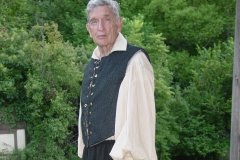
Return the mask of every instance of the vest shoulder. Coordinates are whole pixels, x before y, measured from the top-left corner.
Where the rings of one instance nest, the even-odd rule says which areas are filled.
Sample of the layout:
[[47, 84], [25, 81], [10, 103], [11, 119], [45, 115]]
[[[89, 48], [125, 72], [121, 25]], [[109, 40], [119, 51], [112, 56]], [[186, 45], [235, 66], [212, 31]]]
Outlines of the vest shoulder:
[[148, 54], [144, 48], [140, 47], [130, 44], [128, 44], [128, 47], [127, 47], [129, 51], [133, 53], [134, 54], [140, 50], [144, 53], [149, 61], [150, 61], [149, 55]]

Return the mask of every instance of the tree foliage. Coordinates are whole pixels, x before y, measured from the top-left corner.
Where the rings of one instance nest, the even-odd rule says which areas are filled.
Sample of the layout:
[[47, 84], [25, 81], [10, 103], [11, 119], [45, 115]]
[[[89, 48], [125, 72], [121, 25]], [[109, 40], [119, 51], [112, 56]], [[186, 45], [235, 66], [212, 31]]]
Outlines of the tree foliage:
[[76, 124], [76, 109], [74, 105], [78, 99], [80, 78], [82, 73], [79, 68], [83, 66], [79, 64], [78, 55], [79, 49], [75, 48], [70, 44], [62, 41], [62, 38], [55, 24], [52, 25], [36, 26], [29, 32], [17, 29], [12, 31], [4, 32], [0, 35], [5, 37], [1, 47], [1, 72], [3, 79], [1, 82], [1, 109], [0, 107], [1, 119], [13, 124], [20, 121], [26, 122], [27, 128], [28, 145], [24, 153], [26, 159], [55, 159], [72, 159], [75, 157], [70, 153], [66, 152], [72, 145], [70, 135], [72, 126]]
[[[129, 43], [143, 47], [149, 54], [155, 73], [156, 124], [156, 143], [158, 158], [164, 160], [191, 160], [207, 160], [228, 159], [230, 124], [232, 67], [234, 18], [235, 12], [235, 0], [226, 1], [222, 0], [136, 0], [132, 1], [124, 0], [119, 0], [124, 18], [123, 33], [127, 38]], [[25, 149], [13, 155], [10, 159], [72, 159], [78, 159], [76, 149], [77, 123], [79, 94], [84, 66], [87, 62], [95, 45], [90, 39], [86, 30], [85, 8], [87, 1], [75, 0], [8, 0], [10, 1], [0, 0], [0, 108], [0, 123], [8, 124], [13, 127], [19, 122], [25, 122], [27, 126], [27, 145]]]
[[177, 53], [179, 58], [178, 60], [174, 60], [172, 65], [175, 73], [182, 70], [178, 63], [182, 59], [181, 55], [189, 61], [183, 65], [189, 69], [187, 73], [191, 75], [190, 81], [182, 90], [182, 97], [184, 101], [182, 108], [186, 108], [188, 112], [184, 116], [179, 119], [179, 126], [181, 126], [180, 137], [180, 142], [177, 146], [175, 154], [185, 158], [190, 157], [193, 159], [207, 159], [212, 158], [217, 159], [226, 157], [229, 149], [230, 119], [231, 92], [232, 70], [233, 41], [231, 39], [226, 42], [217, 44], [212, 48], [207, 49], [205, 48], [197, 48], [199, 56], [190, 57], [185, 54]]

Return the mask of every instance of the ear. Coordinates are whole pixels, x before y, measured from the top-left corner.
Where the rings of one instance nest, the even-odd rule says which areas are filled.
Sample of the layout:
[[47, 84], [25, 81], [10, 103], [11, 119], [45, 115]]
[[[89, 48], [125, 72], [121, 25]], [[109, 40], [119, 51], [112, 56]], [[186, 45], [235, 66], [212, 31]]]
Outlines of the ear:
[[86, 24], [86, 28], [88, 32], [90, 37], [92, 38], [92, 37], [88, 24]]
[[118, 32], [121, 32], [122, 28], [123, 21], [122, 17], [120, 17], [117, 22], [118, 30]]

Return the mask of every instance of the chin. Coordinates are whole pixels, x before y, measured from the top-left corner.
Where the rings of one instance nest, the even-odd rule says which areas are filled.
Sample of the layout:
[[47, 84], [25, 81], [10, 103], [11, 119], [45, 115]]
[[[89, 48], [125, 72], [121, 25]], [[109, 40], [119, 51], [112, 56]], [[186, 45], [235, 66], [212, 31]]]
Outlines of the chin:
[[97, 46], [103, 47], [108, 45], [108, 43], [102, 43], [100, 42], [96, 44], [99, 45]]

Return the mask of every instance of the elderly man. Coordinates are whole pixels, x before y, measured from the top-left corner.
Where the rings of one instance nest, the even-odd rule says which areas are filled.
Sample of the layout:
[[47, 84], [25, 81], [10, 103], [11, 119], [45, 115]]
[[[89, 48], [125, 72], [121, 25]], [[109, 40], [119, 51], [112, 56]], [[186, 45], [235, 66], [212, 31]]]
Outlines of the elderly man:
[[92, 57], [85, 70], [82, 86], [80, 107], [79, 122], [78, 155], [84, 160], [106, 160], [110, 159], [119, 160], [157, 160], [155, 145], [155, 114], [154, 91], [154, 81], [153, 70], [147, 55], [143, 49], [130, 45], [120, 32], [122, 27], [122, 19], [119, 14], [119, 7], [117, 2], [112, 0], [90, 0], [87, 6], [87, 22], [86, 27], [92, 39], [97, 46], [93, 52]]

